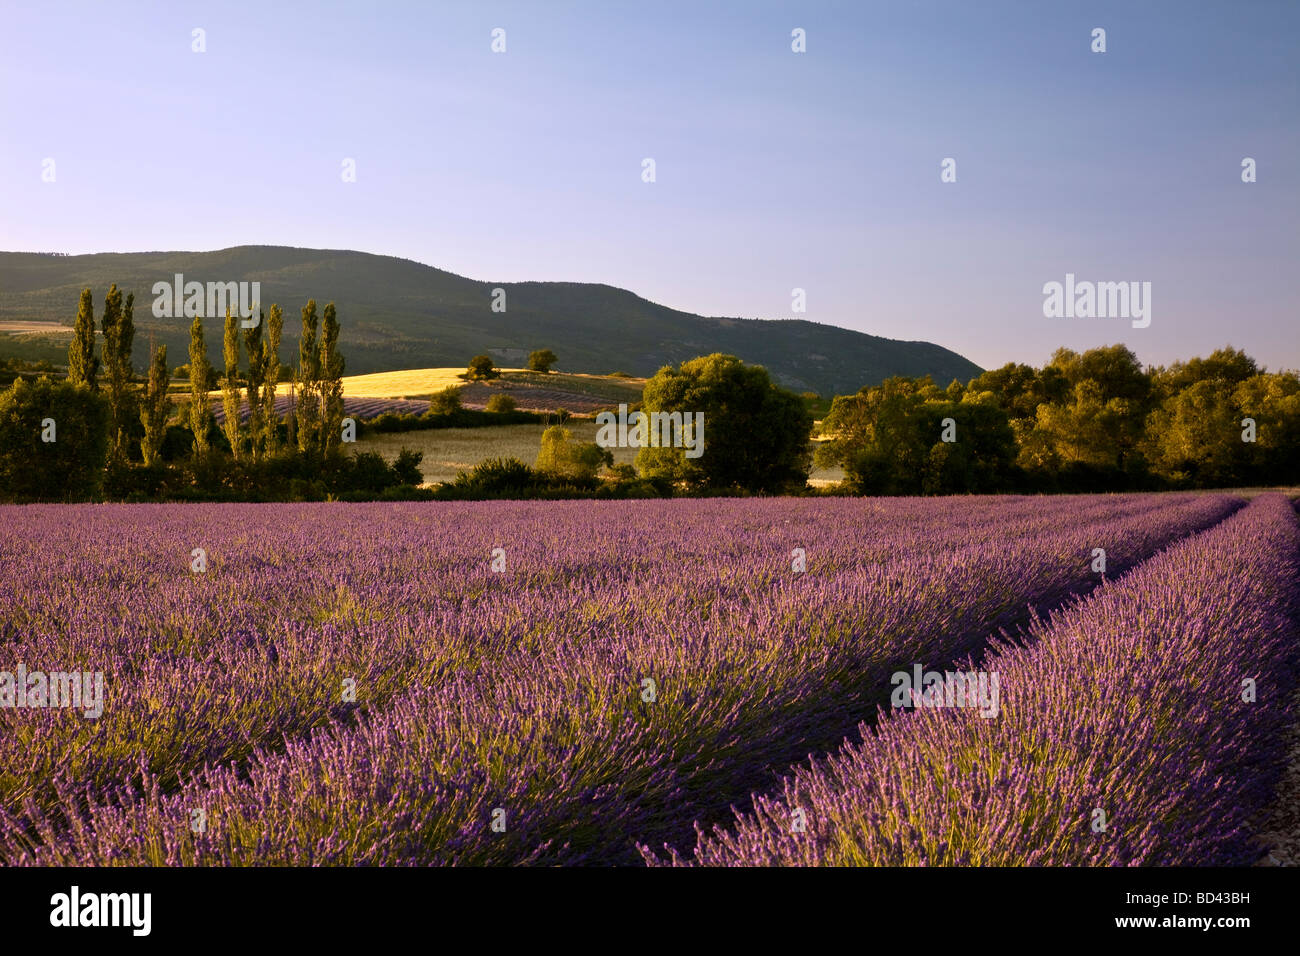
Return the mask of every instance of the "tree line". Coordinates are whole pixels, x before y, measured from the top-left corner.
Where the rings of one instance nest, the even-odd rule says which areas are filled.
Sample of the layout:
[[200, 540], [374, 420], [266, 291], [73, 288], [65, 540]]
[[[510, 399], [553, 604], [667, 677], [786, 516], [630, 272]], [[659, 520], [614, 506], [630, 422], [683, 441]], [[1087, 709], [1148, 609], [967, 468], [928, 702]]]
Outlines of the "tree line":
[[[315, 299], [302, 308], [298, 364], [287, 382], [291, 405], [283, 416], [276, 407], [284, 369], [279, 356], [284, 314], [278, 303], [248, 322], [226, 310], [223, 333], [224, 374], [218, 375], [208, 359], [202, 316], [194, 318], [190, 331], [187, 404], [173, 402], [166, 345], [149, 346], [150, 364], [143, 381], [137, 380], [131, 360], [134, 339], [133, 296], [112, 285], [106, 295], [97, 338], [92, 289], [81, 291], [65, 380], [17, 378], [0, 396], [0, 497], [17, 500], [174, 497], [178, 498], [321, 497], [333, 493], [373, 493], [394, 485], [419, 484], [418, 454], [404, 452], [393, 467], [377, 455], [344, 456], [341, 447], [354, 423], [345, 421], [342, 384], [345, 361], [339, 347], [340, 323], [332, 301], [319, 316]], [[209, 396], [214, 383], [220, 388], [224, 419], [218, 427]]]
[[[164, 346], [153, 350], [146, 380], [137, 383], [131, 364], [133, 298], [112, 286], [105, 301], [98, 352], [91, 290], [82, 292], [65, 381], [17, 379], [0, 397], [0, 497], [21, 500], [71, 498], [291, 500], [328, 497], [548, 497], [736, 493], [805, 493], [812, 462], [846, 472], [841, 493], [890, 495], [1161, 490], [1300, 483], [1300, 377], [1293, 371], [1267, 372], [1245, 353], [1229, 347], [1189, 361], [1147, 368], [1122, 344], [1079, 352], [1060, 348], [1041, 369], [1015, 362], [941, 389], [930, 377], [895, 377], [833, 400], [814, 434], [814, 415], [826, 402], [779, 388], [764, 369], [719, 353], [660, 368], [630, 412], [700, 415], [707, 426], [702, 455], [661, 444], [639, 448], [634, 466], [613, 464], [607, 448], [579, 441], [563, 426], [547, 430], [534, 466], [512, 459], [488, 461], [440, 490], [420, 489], [419, 454], [404, 449], [392, 465], [376, 454], [342, 455], [351, 420], [344, 418], [339, 319], [331, 302], [318, 319], [315, 299], [304, 306], [297, 367], [285, 378], [279, 355], [283, 316], [278, 304], [248, 327], [229, 313], [225, 316], [222, 376], [209, 366], [200, 317], [191, 326], [188, 403], [174, 415]], [[366, 426], [382, 432], [536, 419], [502, 402], [487, 412], [467, 412], [453, 387], [433, 396], [426, 415], [385, 415]], [[496, 368], [486, 355], [467, 369], [467, 380], [491, 375]], [[217, 384], [225, 420], [217, 428], [208, 395]], [[280, 385], [288, 386], [293, 404], [283, 416], [276, 409]], [[533, 354], [541, 372], [556, 361], [548, 350]]]
[[844, 468], [850, 490], [866, 494], [937, 494], [974, 492], [1095, 491], [1182, 489], [1300, 483], [1300, 378], [1295, 371], [1268, 372], [1242, 351], [1227, 346], [1205, 357], [1144, 369], [1127, 346], [1116, 345], [1079, 352], [1060, 348], [1042, 369], [1014, 362], [942, 389], [929, 378], [896, 377], [835, 400], [822, 424], [816, 462]]

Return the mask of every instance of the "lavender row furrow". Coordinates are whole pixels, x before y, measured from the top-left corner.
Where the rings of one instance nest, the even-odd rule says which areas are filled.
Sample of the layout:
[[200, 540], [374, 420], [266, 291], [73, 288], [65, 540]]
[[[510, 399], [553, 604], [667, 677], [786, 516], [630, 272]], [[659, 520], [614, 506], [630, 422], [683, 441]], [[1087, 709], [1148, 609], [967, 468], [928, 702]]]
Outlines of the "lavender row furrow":
[[[704, 865], [1239, 865], [1253, 863], [1263, 851], [1254, 834], [1278, 776], [1296, 676], [1300, 569], [1300, 523], [1285, 497], [1269, 494], [1216, 528], [1192, 537], [1038, 626], [1027, 645], [1003, 645], [981, 668], [1000, 677], [1001, 711], [991, 720], [970, 707], [922, 706], [899, 711], [837, 754], [791, 775], [778, 795], [761, 798], [729, 828], [699, 833], [693, 860]], [[648, 861], [661, 861], [646, 847]]]

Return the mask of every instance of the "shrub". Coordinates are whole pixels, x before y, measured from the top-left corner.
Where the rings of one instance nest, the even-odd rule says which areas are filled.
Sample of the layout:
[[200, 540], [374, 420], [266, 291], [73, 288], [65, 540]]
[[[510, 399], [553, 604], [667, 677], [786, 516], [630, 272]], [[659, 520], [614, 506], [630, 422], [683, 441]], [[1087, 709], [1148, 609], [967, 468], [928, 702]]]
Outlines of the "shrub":
[[483, 354], [473, 358], [469, 363], [466, 374], [466, 378], [471, 381], [486, 380], [499, 377], [499, 372], [490, 356]]
[[452, 386], [435, 393], [431, 399], [429, 410], [431, 414], [450, 415], [462, 410], [462, 405], [459, 387]]
[[499, 393], [491, 396], [485, 406], [485, 410], [490, 413], [508, 413], [517, 410], [517, 403], [513, 397], [504, 393]]
[[613, 464], [612, 452], [594, 443], [573, 442], [571, 431], [557, 425], [549, 428], [543, 433], [538, 458], [535, 466], [538, 471], [550, 476], [561, 476], [567, 478], [593, 478], [603, 465], [608, 466]]
[[80, 500], [94, 497], [101, 487], [108, 448], [108, 401], [98, 393], [43, 376], [33, 383], [20, 379], [0, 396], [0, 496], [15, 500]]
[[339, 483], [347, 485], [339, 490], [361, 491], [377, 493], [392, 483], [392, 470], [381, 454], [374, 452], [357, 452], [350, 460], [350, 467], [345, 469], [344, 481]]
[[514, 458], [493, 458], [480, 463], [469, 474], [469, 481], [484, 491], [505, 491], [525, 488], [534, 478], [533, 470], [524, 463]]
[[549, 373], [551, 366], [557, 361], [557, 357], [553, 351], [549, 349], [544, 349], [531, 352], [528, 359], [528, 368], [534, 372]]
[[423, 457], [423, 453], [402, 447], [391, 469], [394, 476], [400, 485], [407, 486], [419, 486], [423, 481], [423, 475], [419, 466]]

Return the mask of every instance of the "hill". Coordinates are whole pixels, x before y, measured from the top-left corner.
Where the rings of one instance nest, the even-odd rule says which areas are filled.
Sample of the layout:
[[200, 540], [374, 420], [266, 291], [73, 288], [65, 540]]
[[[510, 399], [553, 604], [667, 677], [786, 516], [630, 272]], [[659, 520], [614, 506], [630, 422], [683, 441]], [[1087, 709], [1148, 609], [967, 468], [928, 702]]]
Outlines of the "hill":
[[[776, 381], [790, 388], [830, 394], [851, 392], [892, 375], [932, 375], [937, 383], [968, 379], [982, 370], [964, 357], [932, 343], [893, 340], [808, 321], [704, 317], [671, 309], [609, 285], [563, 282], [500, 283], [476, 281], [409, 260], [357, 252], [266, 246], [243, 246], [212, 252], [109, 253], [75, 256], [0, 251], [0, 329], [9, 323], [22, 332], [0, 333], [0, 356], [55, 359], [66, 352], [66, 336], [44, 335], [30, 323], [72, 324], [81, 288], [93, 288], [97, 313], [111, 281], [136, 295], [137, 367], [143, 367], [149, 332], [168, 345], [171, 365], [186, 361], [189, 319], [152, 316], [153, 285], [181, 273], [188, 282], [260, 281], [263, 305], [278, 302], [287, 313], [282, 360], [296, 359], [298, 312], [309, 297], [336, 302], [344, 329], [343, 348], [350, 374], [463, 364], [474, 355], [488, 350], [501, 365], [521, 365], [531, 349], [552, 348], [565, 371], [651, 375], [661, 366], [712, 352], [726, 352], [767, 367]], [[215, 320], [206, 332], [210, 356], [219, 360], [221, 327]], [[492, 312], [492, 289], [505, 288], [507, 312]]]

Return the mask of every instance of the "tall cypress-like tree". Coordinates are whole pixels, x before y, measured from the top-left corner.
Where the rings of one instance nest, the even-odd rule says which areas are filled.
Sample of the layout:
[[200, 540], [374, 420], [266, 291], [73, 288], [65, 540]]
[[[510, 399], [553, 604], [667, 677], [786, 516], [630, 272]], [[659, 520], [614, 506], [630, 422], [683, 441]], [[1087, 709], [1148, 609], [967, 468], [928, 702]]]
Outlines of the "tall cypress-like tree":
[[316, 303], [313, 298], [302, 310], [302, 332], [299, 351], [299, 365], [297, 379], [297, 445], [302, 452], [312, 453], [320, 450], [320, 429], [321, 419], [320, 396], [320, 357], [317, 347], [318, 320]]
[[196, 314], [191, 325], [189, 351], [191, 392], [189, 414], [189, 421], [194, 437], [194, 452], [197, 457], [205, 457], [210, 449], [208, 433], [214, 417], [208, 403], [208, 384], [212, 369], [207, 356], [202, 324], [202, 316]]
[[113, 363], [113, 354], [116, 347], [117, 335], [117, 329], [120, 319], [123, 301], [121, 290], [113, 283], [107, 293], [104, 302], [104, 309], [101, 319], [101, 327], [104, 339], [102, 350], [103, 359], [102, 366], [107, 376], [111, 371]]
[[152, 358], [141, 411], [141, 421], [144, 431], [141, 447], [145, 465], [149, 466], [161, 461], [161, 452], [172, 403], [168, 393], [169, 379], [165, 344], [154, 348], [151, 337], [150, 348]]
[[337, 454], [341, 443], [341, 432], [344, 409], [342, 380], [345, 362], [338, 349], [338, 343], [340, 327], [336, 315], [335, 305], [332, 301], [324, 308], [320, 355], [321, 398], [323, 451], [329, 456]]
[[75, 385], [84, 385], [93, 390], [97, 389], [96, 377], [99, 369], [99, 361], [95, 354], [95, 327], [93, 307], [93, 296], [89, 287], [82, 290], [75, 324], [73, 340], [69, 348], [69, 381]]
[[261, 387], [265, 372], [265, 358], [262, 348], [262, 332], [265, 320], [264, 314], [259, 310], [258, 323], [244, 331], [244, 345], [248, 360], [247, 398], [249, 413], [247, 431], [250, 441], [250, 452], [254, 462], [261, 458], [261, 445], [264, 435], [264, 428], [262, 423], [264, 412], [261, 399]]
[[279, 447], [278, 418], [275, 405], [277, 388], [280, 374], [280, 359], [279, 354], [280, 342], [283, 325], [283, 313], [278, 304], [273, 304], [270, 312], [265, 336], [262, 346], [262, 399], [263, 411], [262, 424], [265, 431], [263, 439], [263, 448], [267, 454], [272, 454]]
[[132, 420], [136, 417], [135, 400], [131, 387], [134, 376], [131, 361], [134, 334], [133, 313], [133, 293], [126, 296], [125, 303], [121, 290], [113, 283], [106, 297], [102, 325], [104, 340], [102, 351], [110, 411], [110, 448], [114, 455], [124, 454]]
[[241, 420], [241, 399], [239, 379], [240, 340], [239, 331], [239, 319], [227, 308], [225, 319], [223, 348], [225, 372], [222, 382], [223, 404], [225, 415], [223, 428], [233, 456], [238, 461], [242, 456], [242, 441], [244, 429]]

